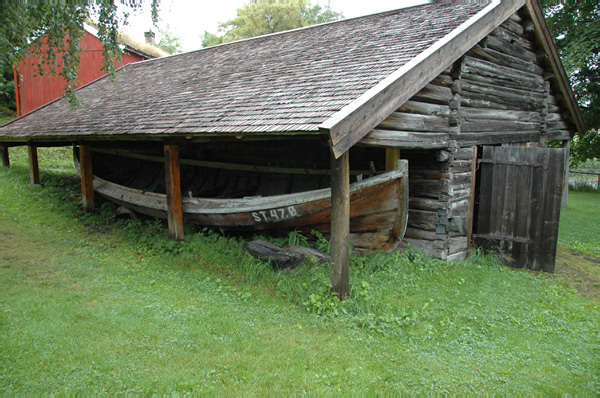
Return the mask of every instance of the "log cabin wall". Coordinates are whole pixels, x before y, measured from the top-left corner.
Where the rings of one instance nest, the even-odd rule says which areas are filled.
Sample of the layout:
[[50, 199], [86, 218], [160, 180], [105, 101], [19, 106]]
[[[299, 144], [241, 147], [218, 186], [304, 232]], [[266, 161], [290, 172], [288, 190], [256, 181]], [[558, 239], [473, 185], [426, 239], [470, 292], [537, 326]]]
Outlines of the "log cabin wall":
[[562, 97], [555, 88], [554, 76], [545, 61], [545, 54], [535, 42], [533, 23], [525, 15], [515, 14], [408, 101], [361, 141], [362, 145], [397, 147], [401, 148], [401, 157], [409, 160], [409, 212], [408, 227], [402, 247], [411, 246], [435, 257], [450, 260], [466, 256], [472, 214], [469, 214], [474, 165], [474, 147], [485, 145], [511, 145], [546, 146], [549, 140], [569, 140], [573, 130], [564, 119], [560, 105]]

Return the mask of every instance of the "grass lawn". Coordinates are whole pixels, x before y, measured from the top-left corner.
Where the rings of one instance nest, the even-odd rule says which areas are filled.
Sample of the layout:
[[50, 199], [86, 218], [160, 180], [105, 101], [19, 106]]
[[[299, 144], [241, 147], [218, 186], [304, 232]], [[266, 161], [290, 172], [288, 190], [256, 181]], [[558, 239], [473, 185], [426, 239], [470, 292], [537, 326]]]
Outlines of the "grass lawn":
[[[80, 215], [78, 207], [79, 194], [77, 181], [70, 172], [47, 170], [69, 168], [68, 155], [40, 157], [43, 188], [29, 186], [25, 155], [11, 148], [11, 169], [0, 169], [0, 366], [0, 391], [4, 393], [74, 393], [78, 392], [165, 393], [213, 392], [224, 393], [492, 393], [567, 394], [596, 395], [600, 390], [600, 313], [597, 303], [582, 298], [559, 278], [502, 267], [493, 257], [476, 255], [463, 262], [445, 263], [414, 253], [351, 257], [351, 298], [342, 304], [328, 293], [328, 269], [324, 266], [305, 266], [293, 275], [278, 273], [241, 251], [242, 240], [188, 227], [185, 243], [168, 242], [162, 223], [116, 220], [108, 203], [95, 215]], [[592, 248], [585, 256], [594, 258], [593, 226], [580, 236], [571, 230], [583, 228], [576, 220], [573, 227], [560, 228], [563, 251], [577, 241]], [[581, 216], [585, 226], [600, 222], [599, 211]], [[577, 200], [571, 199], [572, 213], [565, 212], [561, 220], [566, 226], [575, 215]], [[598, 198], [581, 196], [583, 209]]]

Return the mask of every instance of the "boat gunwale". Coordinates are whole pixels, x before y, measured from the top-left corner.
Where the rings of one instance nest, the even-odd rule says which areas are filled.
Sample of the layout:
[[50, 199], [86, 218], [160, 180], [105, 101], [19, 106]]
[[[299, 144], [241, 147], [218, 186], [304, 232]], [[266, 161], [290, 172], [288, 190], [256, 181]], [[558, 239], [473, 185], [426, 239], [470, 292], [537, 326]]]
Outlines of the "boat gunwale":
[[[329, 198], [331, 194], [331, 188], [320, 189], [296, 193], [259, 197], [221, 199], [213, 198], [199, 198], [181, 197], [185, 213], [194, 214], [229, 214], [250, 212], [283, 207], [296, 206]], [[125, 191], [132, 195], [138, 195], [145, 199], [133, 202], [127, 201], [133, 205], [149, 207], [155, 210], [166, 210], [166, 194], [151, 192], [129, 187], [105, 180], [94, 175], [94, 187], [100, 194], [118, 199], [118, 195], [107, 194], [103, 185], [115, 190]], [[350, 194], [407, 176], [407, 165], [401, 160], [397, 169], [350, 184]], [[159, 205], [150, 203], [153, 199], [163, 202]]]

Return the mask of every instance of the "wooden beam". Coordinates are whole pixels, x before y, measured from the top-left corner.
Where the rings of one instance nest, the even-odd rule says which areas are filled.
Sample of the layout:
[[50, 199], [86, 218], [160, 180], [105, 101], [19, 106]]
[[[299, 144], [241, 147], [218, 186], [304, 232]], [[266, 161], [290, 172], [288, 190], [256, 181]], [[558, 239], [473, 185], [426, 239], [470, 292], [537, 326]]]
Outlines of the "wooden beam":
[[388, 147], [390, 148], [386, 148], [386, 170], [394, 170], [398, 168], [398, 161], [400, 158], [400, 148], [394, 147]]
[[94, 210], [94, 202], [93, 179], [92, 169], [91, 148], [89, 144], [83, 144], [79, 146], [80, 173], [82, 194], [82, 204], [84, 212], [90, 212]]
[[5, 167], [10, 167], [10, 162], [8, 146], [4, 145], [2, 146], [0, 146], [0, 155], [2, 159], [2, 166]]
[[350, 241], [349, 237], [350, 229], [350, 217], [349, 156], [348, 152], [344, 153], [337, 159], [332, 151], [331, 158], [331, 240], [332, 270], [331, 279], [332, 289], [338, 296], [342, 300], [346, 299], [349, 291], [349, 259]]
[[340, 156], [367, 134], [438, 75], [524, 5], [525, 0], [516, 0], [512, 1], [494, 1], [484, 9], [407, 63], [356, 100], [345, 107], [319, 126], [320, 130], [329, 132], [332, 149], [336, 157]]
[[179, 146], [165, 143], [164, 148], [165, 172], [167, 196], [168, 218], [169, 239], [180, 241], [184, 239], [183, 207], [182, 203], [180, 177]]
[[30, 143], [28, 146], [29, 161], [30, 173], [30, 185], [39, 185], [40, 183], [39, 169], [38, 158], [37, 146]]

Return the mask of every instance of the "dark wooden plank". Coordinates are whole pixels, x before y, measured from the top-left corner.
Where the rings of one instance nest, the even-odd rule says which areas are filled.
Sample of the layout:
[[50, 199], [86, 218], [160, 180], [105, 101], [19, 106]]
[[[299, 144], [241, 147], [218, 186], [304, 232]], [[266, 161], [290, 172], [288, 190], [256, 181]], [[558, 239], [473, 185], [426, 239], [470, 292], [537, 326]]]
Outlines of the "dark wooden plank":
[[[532, 167], [519, 167], [515, 182], [516, 186], [516, 191], [519, 197], [515, 208], [514, 219], [513, 236], [528, 241], [530, 240], [531, 210], [531, 204], [532, 190], [535, 185], [532, 180], [533, 174]], [[528, 255], [529, 251], [534, 250], [535, 246], [534, 242], [528, 243], [514, 242], [512, 254], [513, 262], [513, 266], [519, 268], [523, 268], [527, 267]], [[533, 151], [523, 151], [521, 159], [530, 164], [533, 164]]]
[[0, 146], [0, 156], [2, 159], [2, 166], [5, 167], [10, 167], [10, 162], [8, 146], [4, 145], [2, 146]]
[[540, 166], [532, 168], [533, 175], [532, 180], [533, 184], [532, 188], [531, 203], [531, 225], [529, 238], [535, 243], [535, 247], [528, 254], [528, 268], [532, 270], [540, 270], [539, 257], [541, 249], [541, 242], [544, 225], [543, 215], [544, 199], [544, 187], [547, 181], [547, 171], [549, 167], [548, 161], [548, 157], [544, 155], [544, 151], [536, 150], [539, 148], [531, 148], [533, 155], [533, 162]]
[[470, 189], [468, 205], [467, 222], [467, 243], [469, 249], [472, 245], [472, 238], [473, 230], [475, 201], [476, 185], [477, 158], [478, 147], [477, 146], [472, 146], [473, 153], [473, 157], [471, 165], [471, 185]]
[[491, 5], [477, 17], [462, 25], [460, 33], [448, 35], [445, 39], [432, 46], [418, 57], [412, 60], [386, 79], [386, 83], [377, 86], [320, 126], [322, 130], [329, 132], [333, 151], [336, 157], [340, 156], [350, 148], [420, 90], [428, 82], [432, 80], [454, 62], [463, 54], [484, 38], [501, 23], [523, 6], [525, 0], [518, 0], [509, 2], [501, 2]]
[[332, 151], [331, 160], [331, 244], [332, 266], [331, 282], [333, 291], [337, 294], [340, 299], [346, 299], [349, 291], [349, 260], [350, 240], [349, 236], [350, 230], [350, 204], [349, 181], [349, 155], [348, 151], [336, 159], [335, 155]]
[[165, 173], [167, 196], [169, 239], [180, 241], [184, 239], [183, 207], [182, 204], [180, 178], [179, 145], [164, 144]]
[[544, 194], [544, 209], [543, 213], [544, 225], [541, 238], [540, 247], [539, 260], [541, 269], [546, 272], [554, 272], [558, 237], [559, 223], [562, 194], [565, 157], [564, 149], [548, 148], [545, 151], [548, 161], [547, 181]]
[[29, 143], [28, 148], [29, 159], [30, 181], [30, 185], [39, 185], [40, 183], [39, 167], [38, 158], [37, 146]]
[[[490, 230], [490, 222], [493, 198], [494, 196], [494, 169], [491, 164], [483, 163], [479, 165], [481, 169], [479, 206], [478, 219], [477, 234], [489, 234]], [[486, 146], [483, 147], [482, 160], [493, 160], [494, 147]]]
[[83, 144], [79, 146], [80, 178], [81, 178], [82, 200], [82, 204], [84, 212], [89, 212], [94, 210], [94, 196], [93, 179], [92, 168], [91, 147], [87, 144]]

